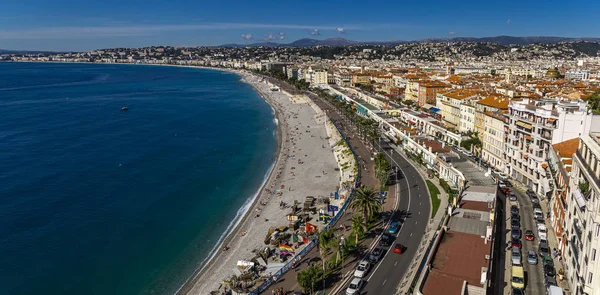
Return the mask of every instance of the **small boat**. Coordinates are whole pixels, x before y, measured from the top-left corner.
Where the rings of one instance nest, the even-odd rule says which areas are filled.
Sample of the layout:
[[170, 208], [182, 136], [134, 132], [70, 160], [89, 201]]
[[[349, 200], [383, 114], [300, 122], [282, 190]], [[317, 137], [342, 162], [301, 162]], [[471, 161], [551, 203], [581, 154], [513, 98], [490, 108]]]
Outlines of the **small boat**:
[[122, 111], [127, 111], [128, 109], [128, 107], [124, 106], [126, 107], [122, 107], [121, 110]]

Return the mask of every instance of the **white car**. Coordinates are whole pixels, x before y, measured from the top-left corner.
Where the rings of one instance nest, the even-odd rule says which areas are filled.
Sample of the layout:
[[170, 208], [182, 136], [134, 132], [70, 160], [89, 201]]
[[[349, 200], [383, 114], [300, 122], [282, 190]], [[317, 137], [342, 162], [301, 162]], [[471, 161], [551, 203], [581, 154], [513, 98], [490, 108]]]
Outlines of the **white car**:
[[545, 226], [541, 227], [542, 226], [538, 227], [538, 238], [542, 240], [546, 240], [547, 238], [547, 231]]
[[369, 270], [370, 266], [370, 264], [368, 261], [364, 260], [362, 260], [358, 265], [354, 273], [354, 277], [361, 278], [363, 278]]
[[346, 294], [348, 295], [352, 295], [359, 294], [360, 289], [362, 288], [363, 282], [360, 278], [354, 278], [346, 290]]

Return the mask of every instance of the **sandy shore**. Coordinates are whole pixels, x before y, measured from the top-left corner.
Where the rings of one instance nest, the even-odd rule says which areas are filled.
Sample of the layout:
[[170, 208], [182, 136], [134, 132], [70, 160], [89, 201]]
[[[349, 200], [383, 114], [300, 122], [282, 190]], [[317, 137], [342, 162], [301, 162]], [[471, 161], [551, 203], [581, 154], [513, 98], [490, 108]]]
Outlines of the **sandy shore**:
[[[327, 197], [334, 192], [342, 177], [347, 178], [347, 173], [335, 171], [339, 166], [333, 151], [335, 139], [328, 136], [335, 130], [331, 129], [324, 113], [302, 96], [291, 96], [279, 91], [271, 91], [270, 86], [257, 77], [246, 72], [231, 71], [242, 75], [244, 82], [251, 84], [275, 110], [279, 124], [278, 131], [278, 140], [280, 144], [276, 164], [264, 187], [252, 206], [239, 224], [223, 242], [229, 249], [225, 252], [221, 246], [214, 257], [193, 277], [180, 289], [179, 294], [210, 294], [211, 291], [218, 290], [222, 281], [234, 275], [234, 270], [239, 260], [248, 260], [254, 257], [253, 250], [265, 248], [264, 239], [269, 228], [289, 224], [285, 216], [291, 209], [280, 209], [280, 202], [291, 204], [296, 200], [303, 203], [306, 196]], [[282, 196], [272, 195], [264, 189], [281, 190]]]

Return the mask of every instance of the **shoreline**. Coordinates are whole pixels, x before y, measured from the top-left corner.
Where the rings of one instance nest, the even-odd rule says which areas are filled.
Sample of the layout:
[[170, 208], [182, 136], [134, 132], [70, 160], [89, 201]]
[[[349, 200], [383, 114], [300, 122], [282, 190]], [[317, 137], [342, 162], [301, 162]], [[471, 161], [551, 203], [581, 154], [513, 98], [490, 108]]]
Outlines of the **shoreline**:
[[[245, 75], [253, 75], [242, 71], [237, 71], [230, 69], [202, 67], [198, 66], [180, 66], [181, 67], [197, 68], [209, 70], [215, 70], [232, 73], [239, 76], [241, 82], [250, 85], [253, 89], [271, 108], [274, 112], [274, 118], [276, 126], [276, 145], [275, 160], [269, 169], [263, 182], [254, 195], [245, 210], [236, 220], [232, 219], [233, 226], [228, 231], [223, 232], [224, 236], [215, 245], [209, 254], [200, 264], [202, 265], [193, 272], [186, 280], [173, 294], [178, 295], [188, 294], [193, 288], [203, 274], [203, 271], [215, 265], [216, 259], [223, 246], [229, 244], [234, 237], [238, 236], [242, 227], [241, 225], [249, 218], [253, 209], [257, 207], [258, 202], [260, 198], [261, 193], [272, 180], [276, 167], [281, 164], [282, 159], [282, 155], [281, 151], [283, 142], [283, 129], [280, 116], [281, 112], [276, 105], [272, 102], [254, 85], [247, 80]], [[170, 66], [178, 66], [180, 65], [167, 65]], [[243, 205], [240, 210], [245, 207]]]

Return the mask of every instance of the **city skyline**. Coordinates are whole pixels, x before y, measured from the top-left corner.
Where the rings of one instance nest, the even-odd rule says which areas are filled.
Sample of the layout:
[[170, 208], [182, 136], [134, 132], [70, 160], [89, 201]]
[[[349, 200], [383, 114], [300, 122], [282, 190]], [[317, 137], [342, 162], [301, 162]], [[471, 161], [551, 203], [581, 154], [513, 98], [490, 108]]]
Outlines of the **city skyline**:
[[0, 49], [78, 51], [115, 47], [138, 47], [156, 45], [191, 46], [211, 46], [231, 43], [248, 44], [266, 41], [288, 43], [301, 38], [322, 39], [340, 37], [357, 41], [417, 40], [430, 38], [483, 37], [504, 35], [521, 36], [596, 37], [597, 33], [594, 29], [592, 13], [599, 4], [592, 1], [579, 1], [577, 5], [562, 7], [554, 0], [542, 5], [519, 5], [519, 11], [513, 9], [517, 3], [505, 2], [501, 5], [471, 1], [452, 3], [440, 1], [430, 1], [415, 3], [386, 3], [382, 1], [371, 1], [368, 6], [355, 1], [321, 3], [316, 1], [251, 4], [241, 1], [230, 1], [226, 3], [197, 3], [186, 1], [167, 2], [129, 1], [125, 3], [107, 1], [93, 5], [65, 0], [61, 0], [50, 4], [37, 0], [26, 3], [10, 0], [0, 4]]

